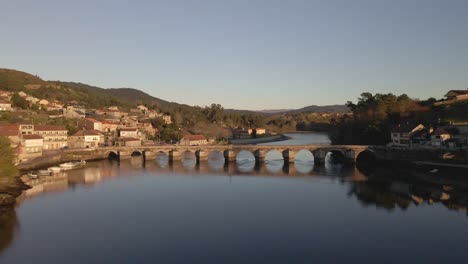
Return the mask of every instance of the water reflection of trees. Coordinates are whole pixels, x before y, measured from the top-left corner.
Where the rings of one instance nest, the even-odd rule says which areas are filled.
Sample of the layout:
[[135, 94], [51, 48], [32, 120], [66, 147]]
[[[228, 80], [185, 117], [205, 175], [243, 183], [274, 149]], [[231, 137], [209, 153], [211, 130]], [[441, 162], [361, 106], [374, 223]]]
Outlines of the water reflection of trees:
[[14, 238], [16, 230], [18, 224], [16, 212], [14, 208], [4, 208], [0, 207], [0, 255], [4, 250], [10, 246]]
[[351, 182], [351, 186], [349, 195], [354, 196], [365, 206], [375, 205], [377, 207], [384, 208], [391, 211], [397, 208], [406, 210], [411, 206], [417, 206], [423, 204], [429, 205], [434, 204], [441, 204], [445, 206], [449, 209], [466, 212], [468, 207], [468, 181], [454, 178], [447, 174], [433, 175], [427, 172], [418, 171], [387, 169], [376, 170], [369, 176], [367, 181]]

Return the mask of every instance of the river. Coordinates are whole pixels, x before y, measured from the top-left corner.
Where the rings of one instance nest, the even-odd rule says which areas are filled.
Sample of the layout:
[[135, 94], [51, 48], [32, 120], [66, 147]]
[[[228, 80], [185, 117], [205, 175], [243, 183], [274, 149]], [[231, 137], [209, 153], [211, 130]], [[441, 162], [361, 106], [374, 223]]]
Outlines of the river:
[[[225, 166], [220, 156], [210, 154], [209, 161], [198, 164], [190, 156], [181, 162], [167, 163], [167, 156], [143, 163], [139, 156], [119, 163], [112, 161], [89, 162], [84, 168], [29, 181], [32, 188], [20, 197], [16, 210], [2, 212], [0, 219], [0, 263], [255, 263], [404, 263], [465, 262], [468, 256], [467, 183], [462, 179], [433, 179], [429, 173], [419, 173], [412, 177], [387, 168], [381, 173], [364, 174], [355, 167], [349, 167], [327, 161], [325, 165], [315, 166], [306, 152], [296, 163], [286, 166], [273, 156], [265, 165], [252, 164], [247, 154], [236, 163]], [[328, 138], [322, 134], [290, 134], [291, 140], [273, 144], [327, 144]]]

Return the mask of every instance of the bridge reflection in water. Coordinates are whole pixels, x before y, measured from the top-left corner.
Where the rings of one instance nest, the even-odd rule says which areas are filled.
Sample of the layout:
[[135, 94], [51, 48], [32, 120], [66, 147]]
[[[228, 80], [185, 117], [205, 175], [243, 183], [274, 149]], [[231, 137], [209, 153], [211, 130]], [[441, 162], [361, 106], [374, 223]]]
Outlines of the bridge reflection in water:
[[316, 179], [330, 179], [345, 182], [349, 185], [349, 196], [357, 198], [364, 206], [373, 205], [391, 210], [398, 208], [406, 209], [412, 205], [441, 203], [450, 209], [466, 211], [468, 204], [468, 193], [466, 189], [466, 180], [442, 179], [437, 182], [433, 180], [433, 175], [419, 172], [410, 173], [397, 170], [374, 171], [369, 177], [354, 166], [348, 166], [328, 160], [324, 166], [316, 166], [310, 161], [297, 161], [293, 165], [280, 160], [273, 159], [260, 163], [248, 158], [242, 158], [237, 162], [225, 163], [222, 157], [218, 154], [209, 157], [208, 161], [198, 162], [192, 155], [188, 155], [179, 162], [171, 162], [166, 155], [159, 155], [156, 160], [150, 162], [146, 161], [139, 155], [126, 160], [119, 161], [105, 161], [90, 162], [82, 169], [66, 171], [55, 175], [33, 179], [23, 176], [23, 180], [32, 188], [23, 193], [18, 199], [19, 204], [25, 199], [53, 192], [63, 192], [79, 186], [91, 186], [109, 180], [126, 177], [130, 178], [145, 175], [157, 176], [162, 175], [166, 176], [171, 175], [203, 177], [229, 176], [229, 181], [234, 180], [236, 176], [286, 177]]

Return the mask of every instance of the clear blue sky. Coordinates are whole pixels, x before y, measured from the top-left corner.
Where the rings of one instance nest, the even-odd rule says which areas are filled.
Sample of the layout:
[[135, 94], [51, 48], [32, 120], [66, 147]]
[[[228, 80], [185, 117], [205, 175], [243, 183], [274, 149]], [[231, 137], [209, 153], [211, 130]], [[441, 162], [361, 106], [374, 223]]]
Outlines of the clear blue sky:
[[13, 0], [1, 0], [0, 33], [0, 67], [12, 68], [36, 74], [47, 80], [77, 81], [103, 87], [133, 87], [163, 99], [194, 105], [206, 105], [216, 101], [227, 108], [257, 109], [296, 108], [308, 105], [340, 104], [357, 98], [362, 91], [406, 93], [415, 98], [440, 97], [449, 89], [464, 89], [468, 87], [468, 0], [350, 0], [336, 1], [264, 0], [120, 1]]

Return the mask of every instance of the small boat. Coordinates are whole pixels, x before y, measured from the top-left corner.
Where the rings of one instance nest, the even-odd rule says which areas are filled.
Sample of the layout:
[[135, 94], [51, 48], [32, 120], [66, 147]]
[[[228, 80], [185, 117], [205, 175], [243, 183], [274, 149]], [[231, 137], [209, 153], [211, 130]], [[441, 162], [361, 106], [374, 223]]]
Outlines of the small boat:
[[61, 169], [63, 168], [57, 167], [51, 167], [47, 169], [52, 173], [57, 173], [63, 170]]
[[28, 176], [32, 179], [37, 179], [38, 177], [38, 173], [35, 171], [30, 171], [28, 174]]
[[50, 176], [51, 172], [48, 170], [39, 170], [38, 172], [38, 176]]
[[75, 164], [71, 162], [67, 162], [67, 163], [60, 164], [59, 167], [65, 170], [74, 168], [76, 166]]
[[428, 172], [432, 173], [437, 173], [438, 171], [438, 169], [433, 169]]

